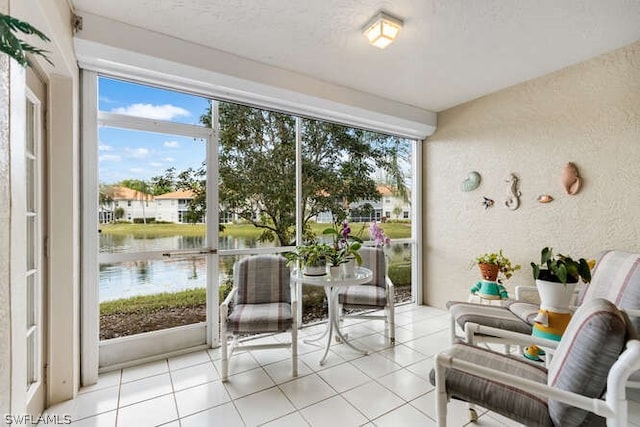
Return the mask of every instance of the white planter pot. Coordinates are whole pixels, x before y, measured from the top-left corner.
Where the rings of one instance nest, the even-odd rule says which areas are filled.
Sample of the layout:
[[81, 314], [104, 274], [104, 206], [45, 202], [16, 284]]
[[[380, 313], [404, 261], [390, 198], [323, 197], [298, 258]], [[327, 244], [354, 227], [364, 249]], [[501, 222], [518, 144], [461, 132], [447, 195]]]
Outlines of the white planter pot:
[[540, 296], [541, 302], [540, 306], [541, 310], [546, 310], [555, 313], [572, 313], [569, 308], [575, 287], [576, 287], [577, 283], [573, 283], [564, 285], [561, 283], [550, 282], [542, 280], [536, 280], [536, 285]]
[[346, 263], [342, 264], [343, 271], [344, 277], [348, 278], [350, 277], [354, 277], [355, 275], [355, 271], [356, 263], [355, 259], [351, 258]]
[[331, 266], [329, 267], [330, 275], [332, 279], [342, 279], [343, 275], [343, 272], [342, 265], [337, 265], [339, 266]]

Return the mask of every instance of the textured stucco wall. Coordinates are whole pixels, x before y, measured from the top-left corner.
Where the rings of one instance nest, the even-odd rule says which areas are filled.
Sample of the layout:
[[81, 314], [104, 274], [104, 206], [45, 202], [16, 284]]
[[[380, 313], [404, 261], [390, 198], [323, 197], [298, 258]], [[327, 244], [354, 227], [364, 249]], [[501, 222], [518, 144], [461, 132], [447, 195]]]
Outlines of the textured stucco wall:
[[[540, 249], [545, 246], [576, 256], [590, 257], [606, 247], [640, 252], [640, 72], [640, 42], [585, 62], [461, 105], [439, 114], [437, 132], [427, 140], [424, 152], [425, 178], [423, 211], [425, 216], [424, 303], [442, 307], [449, 299], [466, 299], [469, 288], [479, 277], [476, 269], [468, 269], [470, 261], [480, 253], [502, 249], [514, 261], [523, 265], [523, 270], [513, 277], [508, 287], [511, 292], [515, 284], [533, 284], [529, 262], [538, 259]], [[566, 195], [558, 182], [561, 170], [568, 161], [576, 162], [584, 179], [583, 190], [576, 196]], [[503, 207], [507, 194], [506, 176], [512, 171], [519, 176], [522, 195], [520, 209], [513, 211]], [[461, 183], [467, 174], [475, 170], [483, 176], [478, 190], [466, 193], [461, 191]], [[556, 199], [550, 205], [536, 202], [538, 195], [549, 193]], [[485, 210], [481, 204], [483, 195], [495, 200], [495, 207]]]
[[[11, 368], [11, 347], [10, 299], [10, 275], [9, 270], [10, 248], [10, 220], [9, 211], [10, 195], [9, 130], [9, 59], [7, 55], [0, 53], [0, 107], [0, 129], [0, 415], [10, 412]], [[0, 12], [8, 13], [8, 0], [0, 0]]]

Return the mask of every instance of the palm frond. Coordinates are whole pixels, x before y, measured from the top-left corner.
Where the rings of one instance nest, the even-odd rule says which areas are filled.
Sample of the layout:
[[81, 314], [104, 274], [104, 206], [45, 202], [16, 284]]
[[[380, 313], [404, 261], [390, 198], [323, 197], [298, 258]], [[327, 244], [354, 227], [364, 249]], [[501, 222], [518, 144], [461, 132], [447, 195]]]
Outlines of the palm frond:
[[35, 47], [20, 39], [14, 34], [18, 32], [29, 35], [34, 35], [46, 42], [51, 41], [46, 35], [31, 25], [8, 15], [0, 14], [0, 50], [8, 55], [24, 66], [31, 66], [27, 57], [27, 53], [39, 55], [52, 65], [54, 65], [50, 59], [46, 55], [49, 51]]

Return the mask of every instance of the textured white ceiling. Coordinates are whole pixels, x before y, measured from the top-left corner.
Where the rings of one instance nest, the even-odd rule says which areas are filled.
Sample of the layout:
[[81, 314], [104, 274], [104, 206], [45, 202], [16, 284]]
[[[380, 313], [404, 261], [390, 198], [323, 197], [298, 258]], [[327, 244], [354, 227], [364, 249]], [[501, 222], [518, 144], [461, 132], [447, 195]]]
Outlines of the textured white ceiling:
[[[517, 83], [548, 73], [633, 42], [640, 39], [640, 0], [386, 0], [217, 0], [71, 0], [77, 11], [84, 11], [300, 73], [325, 81], [432, 111], [439, 111]], [[378, 9], [384, 9], [405, 20], [405, 26], [394, 44], [383, 50], [368, 46], [360, 29]]]

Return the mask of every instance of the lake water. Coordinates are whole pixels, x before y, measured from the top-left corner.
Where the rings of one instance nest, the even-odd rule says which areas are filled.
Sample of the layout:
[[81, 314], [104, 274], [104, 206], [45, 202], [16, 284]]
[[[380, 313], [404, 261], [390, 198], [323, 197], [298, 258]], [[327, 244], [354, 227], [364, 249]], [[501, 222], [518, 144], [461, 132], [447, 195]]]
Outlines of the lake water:
[[[206, 263], [205, 256], [195, 256], [190, 258], [136, 261], [104, 264], [99, 265], [99, 302], [141, 295], [146, 295], [164, 292], [173, 292], [181, 290], [206, 287]], [[133, 252], [195, 249], [205, 247], [204, 236], [176, 236], [155, 238], [143, 238], [106, 234], [100, 234], [100, 253], [122, 253]], [[223, 235], [219, 240], [220, 250], [265, 247], [273, 247], [273, 243], [262, 243], [254, 239], [247, 239]], [[220, 283], [227, 279], [236, 257], [232, 256], [220, 256]]]
[[[178, 259], [135, 261], [104, 264], [99, 265], [99, 298], [100, 302], [122, 298], [206, 287], [206, 257], [202, 255]], [[195, 249], [205, 247], [205, 239], [201, 236], [176, 236], [156, 238], [142, 238], [104, 234], [100, 234], [100, 253], [118, 253], [152, 251]], [[264, 247], [274, 247], [272, 242], [263, 243], [256, 240], [223, 235], [220, 239], [219, 250]], [[229, 280], [234, 262], [240, 257], [236, 256], [221, 256], [219, 258], [219, 284]], [[407, 257], [411, 250], [398, 245], [392, 249], [397, 257]]]

